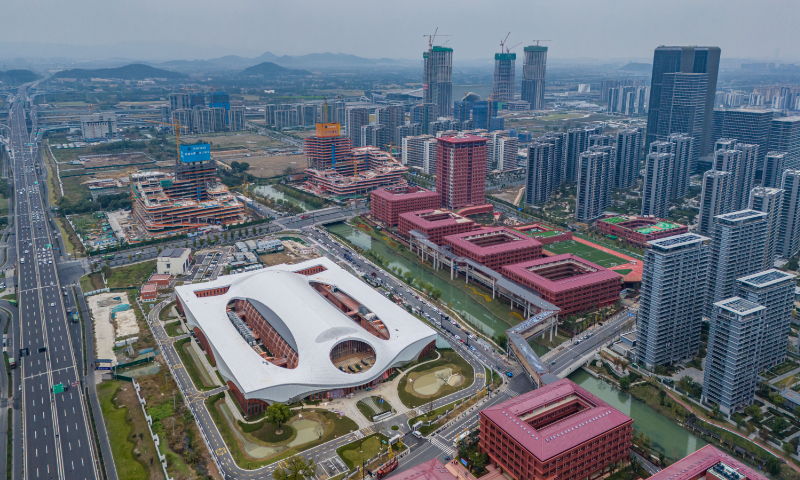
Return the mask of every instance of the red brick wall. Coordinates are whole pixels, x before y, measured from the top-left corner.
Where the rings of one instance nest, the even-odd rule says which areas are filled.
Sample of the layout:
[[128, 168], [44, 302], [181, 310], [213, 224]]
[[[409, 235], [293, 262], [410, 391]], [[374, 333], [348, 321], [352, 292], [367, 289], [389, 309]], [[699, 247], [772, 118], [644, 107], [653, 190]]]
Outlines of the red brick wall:
[[595, 283], [557, 292], [552, 291], [528, 278], [506, 270], [501, 270], [502, 274], [513, 281], [526, 286], [541, 294], [543, 299], [561, 308], [561, 315], [578, 313], [612, 304], [619, 299], [619, 294], [622, 288], [622, 278], [603, 280]]
[[210, 358], [210, 362], [212, 366], [216, 366], [214, 354], [212, 349], [211, 349], [207, 339], [202, 331], [198, 327], [194, 327], [193, 331], [197, 340], [201, 345]]
[[254, 399], [246, 399], [233, 382], [228, 381], [227, 384], [233, 396], [247, 417], [258, 414], [266, 410], [269, 405], [268, 403], [262, 400]]
[[306, 276], [315, 274], [320, 273], [326, 270], [327, 269], [323, 266], [319, 265], [317, 266], [311, 267], [301, 270], [294, 272], [302, 275], [306, 275]]
[[441, 245], [445, 236], [471, 231], [477, 228], [475, 222], [466, 222], [441, 226], [435, 226], [427, 228], [423, 228], [415, 222], [400, 215], [399, 220], [398, 233], [403, 236], [408, 237], [410, 231], [416, 229], [428, 235], [430, 241], [438, 245]]
[[542, 245], [530, 245], [526, 247], [515, 250], [486, 255], [481, 255], [474, 251], [463, 247], [459, 243], [449, 242], [445, 238], [444, 243], [451, 244], [453, 253], [457, 255], [469, 258], [493, 270], [498, 271], [504, 265], [514, 264], [537, 259], [542, 257]]
[[403, 213], [420, 210], [430, 209], [438, 207], [439, 201], [439, 196], [432, 192], [427, 192], [431, 195], [420, 196], [416, 193], [407, 195], [399, 194], [389, 199], [377, 195], [373, 193], [371, 196], [371, 215], [389, 226], [394, 226], [398, 225], [398, 216]]
[[221, 287], [212, 289], [202, 290], [196, 291], [194, 292], [197, 297], [203, 297], [216, 296], [224, 294], [228, 292], [230, 286]]
[[286, 358], [286, 368], [292, 369], [297, 367], [299, 361], [298, 354], [289, 345], [277, 332], [257, 311], [248, 301], [242, 300], [236, 300], [235, 308], [237, 312], [242, 312], [247, 323], [255, 332], [270, 352], [277, 358]]

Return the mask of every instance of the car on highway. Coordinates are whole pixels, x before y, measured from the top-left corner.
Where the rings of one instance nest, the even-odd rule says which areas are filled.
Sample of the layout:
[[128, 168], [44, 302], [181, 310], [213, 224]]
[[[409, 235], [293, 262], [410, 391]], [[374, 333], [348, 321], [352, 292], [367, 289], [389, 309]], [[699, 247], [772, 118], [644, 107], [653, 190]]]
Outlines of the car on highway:
[[506, 374], [508, 377], [513, 378], [513, 373], [511, 371], [507, 371]]
[[55, 307], [55, 303], [53, 301], [50, 305], [51, 307]]

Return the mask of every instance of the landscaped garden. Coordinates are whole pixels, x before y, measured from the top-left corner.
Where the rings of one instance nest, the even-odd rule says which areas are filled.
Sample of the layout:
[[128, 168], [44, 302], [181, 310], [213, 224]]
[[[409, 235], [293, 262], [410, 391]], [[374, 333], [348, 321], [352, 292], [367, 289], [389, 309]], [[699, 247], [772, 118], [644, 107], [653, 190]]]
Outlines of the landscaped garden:
[[371, 396], [360, 400], [357, 403], [357, 407], [363, 416], [372, 422], [374, 417], [393, 410], [391, 406], [382, 396]]
[[470, 386], [474, 380], [474, 372], [472, 366], [456, 352], [449, 350], [440, 350], [441, 358], [421, 365], [408, 372], [398, 383], [398, 394], [404, 405], [410, 408], [415, 408]]

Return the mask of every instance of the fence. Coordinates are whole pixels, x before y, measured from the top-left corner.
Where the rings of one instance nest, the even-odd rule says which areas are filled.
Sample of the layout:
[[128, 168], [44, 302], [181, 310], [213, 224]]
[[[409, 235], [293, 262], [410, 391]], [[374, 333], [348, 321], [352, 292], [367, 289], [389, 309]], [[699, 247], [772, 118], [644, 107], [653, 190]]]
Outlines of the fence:
[[161, 453], [159, 449], [160, 441], [158, 435], [153, 433], [152, 426], [152, 418], [148, 415], [145, 407], [146, 401], [140, 394], [140, 387], [134, 379], [130, 379], [134, 388], [141, 407], [146, 420], [149, 432], [155, 444], [155, 450], [161, 464], [166, 480], [174, 480], [167, 474], [167, 461], [166, 456]]
[[109, 292], [110, 290], [108, 287], [101, 289], [89, 292], [85, 292], [84, 295], [84, 297], [89, 296], [96, 294]]

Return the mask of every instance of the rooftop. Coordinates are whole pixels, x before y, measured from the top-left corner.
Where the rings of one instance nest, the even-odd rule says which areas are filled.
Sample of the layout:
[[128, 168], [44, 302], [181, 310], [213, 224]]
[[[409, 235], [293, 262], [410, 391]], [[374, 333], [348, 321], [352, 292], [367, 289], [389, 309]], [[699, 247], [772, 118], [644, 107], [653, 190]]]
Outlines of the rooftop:
[[415, 224], [423, 228], [428, 228], [436, 226], [444, 226], [453, 224], [470, 223], [474, 223], [474, 221], [451, 211], [442, 209], [427, 209], [411, 212], [407, 212], [399, 215], [403, 218], [413, 220]]
[[479, 142], [483, 143], [487, 142], [487, 138], [474, 135], [470, 134], [465, 134], [461, 133], [453, 137], [444, 136], [437, 138], [441, 142], [456, 144], [462, 143], [466, 143]]
[[438, 193], [427, 190], [421, 187], [416, 187], [402, 186], [400, 187], [387, 187], [378, 189], [372, 192], [372, 195], [385, 199], [398, 199], [398, 197], [402, 197], [404, 199], [408, 199], [430, 197], [438, 197]]
[[[200, 328], [209, 341], [221, 374], [233, 382], [246, 397], [281, 402], [286, 402], [318, 391], [362, 385], [375, 379], [391, 367], [402, 365], [414, 359], [421, 349], [436, 339], [436, 333], [407, 312], [327, 258], [322, 257], [292, 265], [284, 264], [244, 273], [224, 276], [210, 282], [179, 286], [174, 289], [183, 306], [189, 325]], [[250, 346], [227, 316], [226, 306], [235, 299], [248, 300], [297, 354], [298, 362], [295, 369], [286, 369], [266, 361]], [[335, 346], [350, 339], [369, 345], [375, 353], [374, 364], [369, 370], [352, 374], [343, 372], [332, 363], [330, 353]], [[342, 293], [367, 309], [382, 322], [390, 336], [385, 340], [363, 328], [346, 312], [337, 307], [320, 292], [319, 285], [328, 288], [328, 297]], [[224, 293], [212, 296], [198, 296], [195, 292], [220, 288]], [[307, 276], [296, 272], [321, 266], [322, 271]]]
[[468, 250], [475, 252], [479, 255], [487, 255], [496, 254], [519, 249], [541, 246], [541, 243], [521, 233], [506, 227], [491, 227], [473, 231], [446, 236], [445, 239], [455, 246], [459, 246]]
[[732, 297], [727, 299], [714, 303], [715, 306], [728, 310], [739, 315], [747, 315], [766, 308], [754, 302], [738, 297]]
[[622, 277], [617, 273], [581, 258], [567, 253], [525, 262], [502, 266], [503, 270], [517, 275], [524, 278], [529, 278], [542, 287], [555, 292], [570, 290], [594, 284], [601, 281], [610, 280], [617, 280], [622, 281]]
[[701, 477], [707, 470], [712, 470], [712, 474], [721, 478], [729, 478], [711, 469], [721, 464], [737, 474], [734, 479], [746, 478], [750, 480], [767, 480], [767, 477], [750, 468], [738, 460], [710, 445], [707, 445], [671, 465], [650, 477], [653, 480], [689, 480]]
[[186, 252], [190, 252], [191, 250], [187, 248], [172, 248], [170, 249], [166, 249], [161, 252], [158, 257], [161, 258], [179, 258], [185, 254]]
[[775, 269], [765, 270], [754, 274], [739, 278], [738, 281], [758, 287], [763, 287], [779, 283], [786, 280], [793, 282], [796, 280], [796, 276], [787, 272]]
[[766, 218], [767, 214], [766, 213], [753, 210], [746, 209], [746, 210], [737, 211], [724, 214], [718, 215], [714, 217], [715, 221], [737, 222], [745, 220], [761, 218]]
[[[513, 439], [539, 459], [543, 461], [558, 455], [615, 428], [632, 423], [632, 419], [612, 407], [591, 393], [566, 378], [483, 410], [481, 414], [508, 433]], [[542, 421], [540, 415], [565, 402], [577, 402], [580, 410], [565, 417], [558, 418], [554, 421]], [[540, 427], [534, 428], [532, 423], [537, 423]]]
[[689, 245], [701, 243], [710, 241], [710, 238], [692, 233], [684, 233], [647, 242], [650, 246], [660, 250], [668, 251]]

